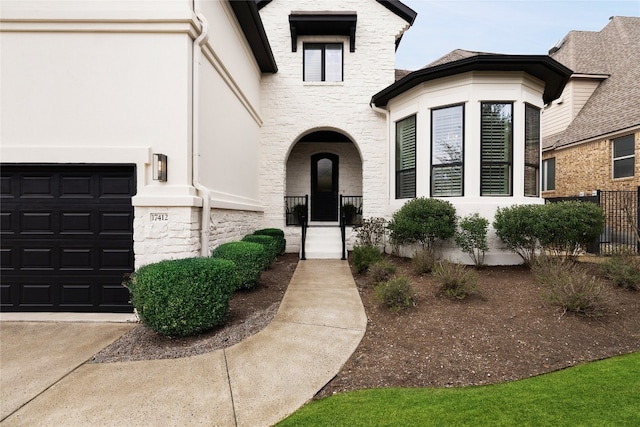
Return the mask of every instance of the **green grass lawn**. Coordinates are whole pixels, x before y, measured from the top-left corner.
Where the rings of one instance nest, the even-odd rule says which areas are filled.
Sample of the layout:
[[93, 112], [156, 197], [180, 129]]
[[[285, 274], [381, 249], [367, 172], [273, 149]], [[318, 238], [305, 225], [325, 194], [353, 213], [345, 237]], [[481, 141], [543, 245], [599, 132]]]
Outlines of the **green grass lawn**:
[[547, 426], [640, 426], [640, 352], [578, 366], [528, 379], [493, 385], [456, 388], [382, 389], [363, 390], [341, 394], [309, 403], [279, 424], [278, 427], [302, 426]]

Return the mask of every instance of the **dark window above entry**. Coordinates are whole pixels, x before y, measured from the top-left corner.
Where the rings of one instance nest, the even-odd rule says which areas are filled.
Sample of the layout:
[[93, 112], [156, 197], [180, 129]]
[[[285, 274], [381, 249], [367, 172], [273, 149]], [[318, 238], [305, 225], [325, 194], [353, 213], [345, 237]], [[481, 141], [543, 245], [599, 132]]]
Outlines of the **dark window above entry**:
[[350, 42], [350, 52], [355, 52], [356, 25], [357, 15], [355, 12], [334, 12], [327, 11], [323, 12], [292, 12], [289, 17], [292, 47], [292, 52], [297, 52], [297, 37], [304, 35], [320, 36], [331, 35], [349, 36]]

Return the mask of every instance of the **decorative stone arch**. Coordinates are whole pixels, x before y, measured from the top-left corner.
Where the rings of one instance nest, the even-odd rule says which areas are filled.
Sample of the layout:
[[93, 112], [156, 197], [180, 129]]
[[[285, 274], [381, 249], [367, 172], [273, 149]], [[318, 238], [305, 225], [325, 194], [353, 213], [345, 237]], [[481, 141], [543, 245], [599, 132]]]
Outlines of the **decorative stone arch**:
[[[335, 201], [340, 196], [362, 196], [363, 187], [362, 174], [362, 156], [359, 148], [352, 137], [343, 131], [332, 128], [316, 128], [303, 132], [290, 147], [285, 163], [286, 176], [285, 181], [285, 196], [291, 197], [318, 194], [313, 186], [318, 184], [317, 177], [318, 169], [317, 164], [313, 164], [312, 158], [316, 159], [320, 158], [331, 159], [330, 164], [335, 165], [337, 169], [328, 179], [336, 179], [337, 195]], [[320, 199], [310, 200], [310, 212], [320, 212], [316, 206], [312, 209], [313, 203], [320, 203]], [[330, 211], [338, 208], [337, 204], [327, 209]], [[337, 214], [328, 216], [337, 219]], [[329, 203], [326, 198], [321, 203]], [[323, 213], [328, 211], [324, 208]]]

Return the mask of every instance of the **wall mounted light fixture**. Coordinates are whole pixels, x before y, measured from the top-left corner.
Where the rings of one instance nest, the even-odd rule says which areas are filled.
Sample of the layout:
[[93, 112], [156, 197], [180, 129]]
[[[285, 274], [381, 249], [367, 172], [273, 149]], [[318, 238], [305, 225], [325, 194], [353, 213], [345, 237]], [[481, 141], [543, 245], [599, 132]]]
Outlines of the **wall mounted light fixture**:
[[167, 156], [163, 154], [157, 153], [153, 153], [153, 180], [165, 182], [167, 181]]

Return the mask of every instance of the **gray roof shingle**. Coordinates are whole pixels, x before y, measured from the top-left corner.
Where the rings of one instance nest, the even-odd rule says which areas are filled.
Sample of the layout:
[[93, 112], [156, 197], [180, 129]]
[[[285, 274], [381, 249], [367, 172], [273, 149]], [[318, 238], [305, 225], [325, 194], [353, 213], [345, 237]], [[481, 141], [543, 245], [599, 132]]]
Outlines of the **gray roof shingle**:
[[572, 31], [567, 34], [556, 51], [551, 51], [550, 55], [556, 60], [573, 70], [575, 74], [600, 75], [609, 75], [599, 85], [569, 126], [562, 132], [544, 138], [543, 149], [563, 146], [589, 140], [600, 136], [625, 130], [640, 125], [640, 17], [613, 17], [604, 29], [598, 32]]

